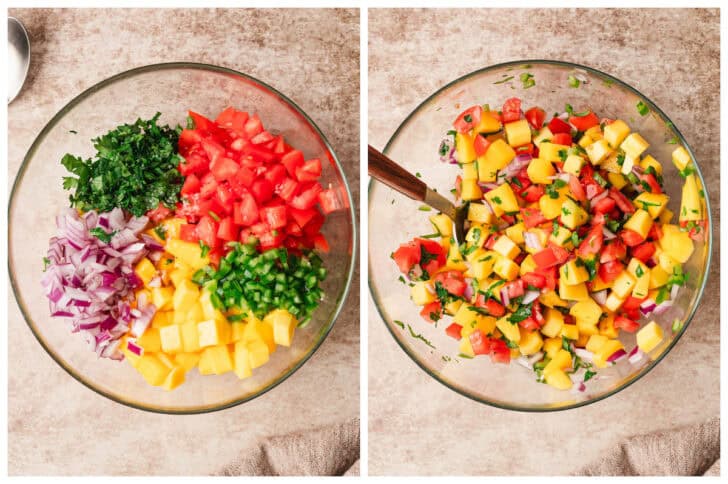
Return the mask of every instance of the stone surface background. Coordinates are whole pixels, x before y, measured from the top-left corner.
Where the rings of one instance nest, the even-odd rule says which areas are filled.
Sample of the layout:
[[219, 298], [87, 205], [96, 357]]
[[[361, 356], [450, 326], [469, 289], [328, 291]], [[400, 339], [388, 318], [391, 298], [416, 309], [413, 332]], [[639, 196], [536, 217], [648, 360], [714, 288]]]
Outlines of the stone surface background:
[[[9, 107], [9, 180], [11, 184], [27, 149], [46, 122], [70, 99], [97, 82], [127, 69], [153, 63], [185, 60], [220, 65], [248, 73], [285, 93], [315, 120], [344, 164], [355, 201], [359, 200], [359, 14], [357, 10], [79, 10], [11, 9], [8, 13], [24, 22], [31, 37], [33, 57], [28, 81], [19, 97]], [[41, 348], [26, 325], [11, 294], [9, 304], [9, 359], [8, 470], [11, 475], [44, 474], [178, 475], [214, 473], [265, 438], [343, 422], [359, 416], [359, 278], [357, 270], [346, 306], [332, 332], [314, 356], [286, 382], [259, 398], [232, 409], [200, 416], [164, 416], [131, 409], [101, 397], [70, 378]]]
[[588, 65], [612, 74], [641, 91], [668, 114], [686, 137], [699, 160], [713, 204], [714, 238], [713, 265], [702, 304], [688, 331], [664, 361], [638, 383], [604, 401], [578, 409], [548, 414], [516, 413], [489, 407], [457, 395], [421, 371], [393, 341], [369, 299], [369, 475], [562, 474], [573, 472], [630, 435], [703, 421], [719, 414], [719, 187], [719, 10], [702, 10], [464, 9], [402, 10], [370, 10], [369, 15], [369, 143], [381, 149], [405, 117], [425, 98], [446, 83], [478, 68], [501, 62], [520, 59], [556, 59]]

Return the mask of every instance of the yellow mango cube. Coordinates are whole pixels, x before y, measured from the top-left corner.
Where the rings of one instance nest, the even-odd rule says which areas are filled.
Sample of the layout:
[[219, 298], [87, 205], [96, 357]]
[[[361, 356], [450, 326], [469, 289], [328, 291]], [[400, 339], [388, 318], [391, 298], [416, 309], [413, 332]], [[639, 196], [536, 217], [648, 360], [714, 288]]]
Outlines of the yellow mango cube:
[[[659, 240], [659, 245], [661, 249], [673, 259], [680, 263], [684, 263], [688, 261], [694, 249], [693, 241], [690, 238], [688, 232], [681, 231], [679, 227], [671, 224], [662, 225], [662, 236]], [[672, 273], [672, 269], [668, 272]]]
[[539, 147], [539, 158], [549, 162], [559, 162], [563, 160], [562, 156], [566, 156], [566, 153], [568, 153], [569, 146], [549, 142], [547, 143], [543, 142]]
[[548, 185], [552, 183], [551, 177], [555, 174], [555, 170], [551, 162], [551, 161], [541, 158], [536, 158], [531, 160], [527, 168], [527, 173], [530, 180], [534, 183]]
[[185, 369], [180, 366], [177, 366], [170, 371], [161, 386], [165, 390], [170, 391], [176, 388], [185, 382]]
[[276, 348], [276, 344], [274, 338], [274, 329], [270, 324], [256, 319], [251, 319], [247, 324], [243, 333], [241, 341], [249, 343], [255, 341], [262, 341], [268, 347], [268, 352], [272, 354]]
[[150, 260], [145, 257], [144, 256], [137, 264], [134, 269], [135, 274], [140, 278], [146, 287], [158, 272]]
[[182, 342], [182, 347], [184, 352], [196, 352], [200, 350], [199, 337], [197, 323], [186, 323], [179, 326]]
[[498, 257], [493, 267], [493, 271], [499, 276], [503, 279], [509, 281], [513, 280], [517, 278], [519, 273], [519, 266], [513, 261], [504, 257]]
[[230, 336], [230, 325], [227, 321], [215, 320], [206, 320], [197, 324], [198, 338], [199, 346], [202, 348], [219, 345], [223, 345], [228, 343]]
[[189, 371], [194, 368], [199, 364], [200, 358], [200, 354], [195, 352], [183, 352], [181, 353], [177, 353], [174, 357], [174, 361], [177, 365], [182, 367], [185, 371]]
[[[487, 168], [499, 170], [504, 168], [515, 158], [516, 154], [512, 147], [500, 138], [494, 141], [488, 148], [488, 149], [481, 158]], [[480, 158], [477, 162], [481, 163]]]
[[578, 178], [584, 165], [586, 161], [582, 156], [572, 154], [568, 156], [563, 166], [563, 171], [572, 174]]
[[644, 238], [646, 238], [653, 224], [653, 219], [647, 211], [642, 209], [637, 209], [627, 221], [624, 225], [624, 228], [631, 230], [638, 233]]
[[564, 324], [564, 315], [559, 311], [550, 307], [546, 309], [544, 316], [545, 323], [540, 329], [541, 333], [550, 338], [555, 338], [561, 334], [561, 329]]
[[567, 198], [563, 203], [561, 207], [561, 214], [560, 219], [563, 225], [572, 230], [582, 225], [587, 222], [589, 216], [585, 210], [573, 200]]
[[467, 219], [472, 222], [484, 224], [491, 224], [494, 220], [494, 216], [492, 211], [482, 203], [471, 203], [468, 208], [468, 214]]
[[632, 295], [636, 298], [641, 299], [647, 296], [649, 290], [650, 274], [650, 270], [646, 265], [636, 258], [632, 258], [628, 264], [627, 271], [635, 280], [635, 284], [632, 290]]
[[477, 163], [468, 163], [466, 164], [462, 164], [462, 180], [478, 180], [478, 168]]
[[474, 327], [477, 323], [478, 317], [482, 315], [476, 311], [468, 304], [462, 304], [457, 311], [453, 317], [453, 321], [464, 328], [462, 329]]
[[506, 228], [505, 232], [508, 237], [512, 241], [517, 244], [523, 244], [525, 241], [523, 235], [525, 228], [524, 222], [519, 222]]
[[614, 281], [612, 289], [612, 292], [618, 296], [618, 297], [623, 299], [630, 295], [635, 285], [636, 281], [634, 277], [627, 270], [623, 270], [617, 277]]
[[553, 134], [547, 126], [542, 128], [533, 139], [533, 143], [540, 148], [540, 145], [545, 142], [548, 143], [553, 138]]
[[173, 299], [173, 306], [174, 310], [184, 312], [188, 310], [199, 301], [199, 288], [195, 283], [185, 280], [178, 286], [176, 288]]
[[270, 356], [270, 352], [268, 346], [264, 342], [260, 341], [252, 341], [247, 343], [247, 347], [249, 352], [249, 360], [251, 368], [254, 369], [260, 367], [268, 361]]
[[519, 273], [521, 276], [531, 272], [534, 272], [537, 268], [536, 264], [531, 254], [528, 254], [521, 263]]
[[553, 230], [548, 239], [557, 245], [563, 247], [571, 244], [571, 236], [572, 232], [568, 229], [562, 226], [557, 225]]
[[443, 214], [439, 214], [428, 217], [433, 227], [441, 236], [446, 237], [451, 237], [453, 233], [452, 229], [453, 225], [452, 221], [447, 215]]
[[573, 384], [571, 380], [567, 374], [563, 371], [559, 370], [556, 370], [544, 375], [544, 379], [547, 384], [557, 389], [562, 390], [567, 390], [571, 388]]
[[573, 316], [577, 325], [594, 326], [599, 322], [602, 314], [602, 308], [590, 297], [584, 300], [576, 302], [570, 309], [569, 314]]
[[562, 350], [562, 340], [560, 336], [555, 338], [547, 338], [544, 342], [542, 349], [547, 356], [552, 359], [555, 357], [558, 352]]
[[583, 265], [579, 265], [575, 258], [560, 266], [559, 270], [560, 276], [560, 280], [563, 280], [566, 285], [572, 286], [589, 281], [589, 274]]
[[453, 243], [448, 249], [448, 252], [446, 262], [446, 266], [451, 269], [463, 272], [463, 271], [467, 270], [467, 265], [465, 264], [465, 260], [460, 251], [458, 244]]
[[159, 329], [160, 338], [162, 350], [167, 353], [176, 353], [184, 350], [180, 328], [180, 325], [170, 325]]
[[640, 165], [644, 170], [648, 170], [648, 168], [652, 167], [657, 175], [662, 175], [662, 167], [661, 163], [656, 160], [652, 155], [647, 155], [641, 160]]
[[659, 194], [647, 192], [643, 192], [633, 200], [635, 206], [640, 207], [642, 210], [646, 210], [653, 219], [658, 217], [666, 207], [669, 200], [668, 194]]
[[548, 291], [541, 294], [539, 301], [546, 306], [551, 308], [560, 307], [567, 307], [568, 303], [559, 297], [556, 291]]
[[683, 146], [680, 146], [672, 152], [672, 160], [674, 164], [678, 170], [683, 171], [692, 161], [691, 157], [687, 151]]
[[598, 351], [605, 344], [608, 339], [608, 337], [604, 335], [598, 334], [594, 334], [590, 336], [585, 348], [588, 351], [594, 353]]
[[468, 337], [465, 337], [460, 340], [459, 347], [459, 352], [464, 355], [471, 357], [471, 358], [475, 356], [472, 346]]
[[520, 250], [517, 244], [513, 241], [506, 235], [503, 235], [498, 238], [493, 246], [492, 250], [509, 259], [513, 260], [520, 254]]
[[155, 353], [161, 351], [161, 343], [159, 329], [151, 327], [146, 329], [144, 333], [139, 337], [137, 339], [136, 344], [144, 349], [144, 353]]
[[564, 324], [561, 329], [561, 336], [570, 340], [576, 340], [579, 338], [579, 334], [578, 327], [574, 324]]
[[201, 375], [210, 375], [214, 374], [214, 371], [212, 361], [212, 357], [210, 353], [204, 350], [200, 354], [200, 358], [198, 364], [198, 370]]
[[497, 320], [496, 324], [496, 328], [510, 341], [515, 343], [519, 343], [521, 335], [519, 329], [520, 325], [512, 323], [508, 321], [507, 316], [505, 316]]
[[479, 200], [483, 198], [483, 194], [482, 190], [478, 184], [478, 180], [461, 180], [461, 197], [463, 201], [468, 201]]
[[174, 323], [173, 322], [174, 313], [170, 311], [156, 311], [151, 323], [151, 327], [156, 328], [160, 328]]
[[163, 384], [170, 371], [168, 367], [164, 364], [154, 355], [148, 354], [144, 354], [138, 361], [137, 370], [150, 385], [159, 386]]
[[170, 287], [155, 287], [151, 289], [152, 303], [156, 307], [158, 311], [164, 311], [172, 308], [172, 302], [174, 294], [174, 289]]
[[607, 178], [610, 184], [612, 184], [616, 189], [620, 190], [629, 183], [626, 177], [620, 173], [615, 173], [609, 172], [611, 173], [607, 173]]
[[654, 349], [663, 340], [663, 330], [655, 321], [651, 321], [637, 332], [636, 337], [637, 344], [640, 349], [646, 353], [648, 353]]
[[506, 183], [501, 185], [485, 194], [484, 197], [488, 202], [496, 217], [499, 217], [505, 213], [519, 212], [519, 206], [514, 193], [510, 185]]
[[239, 341], [235, 343], [234, 350], [234, 373], [241, 379], [247, 378], [252, 376], [252, 372], [250, 352], [245, 342]]
[[679, 215], [679, 222], [692, 221], [699, 221], [704, 219], [702, 212], [703, 205], [701, 200], [700, 191], [698, 187], [696, 175], [693, 174], [686, 176], [682, 191], [681, 205]]
[[270, 325], [273, 329], [273, 338], [275, 343], [282, 346], [291, 347], [292, 341], [297, 324], [297, 320], [291, 313], [284, 309], [276, 309], [267, 314], [264, 319], [264, 322]]
[[626, 297], [621, 297], [617, 295], [614, 291], [610, 291], [610, 293], [607, 298], [604, 305], [606, 310], [614, 312], [618, 310], [625, 301]]
[[584, 282], [578, 284], [572, 285], [566, 284], [565, 278], [560, 278], [559, 283], [559, 297], [564, 300], [569, 301], [575, 301], [584, 300], [589, 297], [589, 292]]
[[219, 375], [233, 370], [233, 363], [231, 355], [226, 344], [206, 347], [203, 351], [203, 354], [207, 354], [212, 368], [213, 373]]
[[624, 348], [620, 340], [609, 339], [594, 353], [593, 362], [594, 366], [598, 368], [605, 368], [608, 364], [607, 359], [617, 351]]
[[611, 149], [608, 142], [604, 139], [600, 139], [588, 145], [585, 150], [592, 164], [598, 165], [604, 160], [611, 154]]
[[415, 281], [413, 286], [411, 288], [410, 297], [416, 306], [423, 306], [435, 301], [436, 297], [434, 291], [434, 287], [432, 283], [428, 281]]
[[195, 271], [209, 264], [209, 260], [208, 256], [202, 257], [202, 248], [197, 244], [176, 239], [171, 239], [166, 241], [165, 250], [189, 266]]
[[525, 118], [514, 122], [505, 123], [504, 128], [507, 141], [510, 146], [515, 147], [525, 145], [531, 142], [531, 131], [529, 123]]
[[455, 135], [455, 145], [458, 162], [464, 164], [472, 163], [476, 159], [476, 155], [472, 138], [469, 134], [457, 132]]
[[539, 209], [544, 217], [548, 220], [552, 220], [560, 216], [561, 214], [562, 205], [565, 199], [560, 197], [555, 199], [551, 198], [547, 193], [539, 198]]
[[543, 372], [544, 376], [545, 376], [552, 372], [557, 371], [562, 371], [565, 369], [570, 367], [572, 363], [572, 358], [571, 353], [563, 349], [559, 349], [548, 364], [544, 368]]
[[614, 314], [609, 314], [599, 322], [599, 334], [604, 336], [608, 338], [616, 339], [619, 335], [619, 329], [614, 326]]
[[612, 148], [616, 148], [622, 143], [630, 132], [630, 127], [623, 121], [618, 119], [604, 126], [603, 133], [604, 138]]
[[537, 353], [543, 347], [543, 341], [538, 331], [528, 331], [521, 328], [519, 330], [521, 334], [520, 337], [519, 348], [520, 354], [527, 356]]
[[242, 340], [243, 336], [247, 323], [241, 321], [231, 322], [231, 336], [230, 341], [234, 343], [235, 342]]
[[627, 156], [634, 158], [638, 158], [649, 146], [649, 144], [640, 134], [636, 133], [631, 133], [624, 139], [620, 146]]

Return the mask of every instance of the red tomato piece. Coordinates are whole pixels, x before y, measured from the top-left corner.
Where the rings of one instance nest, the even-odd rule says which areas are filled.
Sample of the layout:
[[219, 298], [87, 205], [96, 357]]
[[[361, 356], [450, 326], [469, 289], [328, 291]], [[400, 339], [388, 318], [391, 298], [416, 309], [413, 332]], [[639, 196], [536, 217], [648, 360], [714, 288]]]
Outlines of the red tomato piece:
[[[551, 139], [552, 143], [560, 145], [571, 146], [572, 142], [572, 138], [569, 131], [568, 133], [561, 132], [557, 132], [559, 133], [554, 133]], [[553, 119], [558, 119], [557, 117]]]
[[235, 225], [249, 226], [255, 224], [259, 219], [259, 211], [254, 197], [249, 193], [244, 193], [240, 202], [234, 204], [233, 216]]
[[608, 283], [614, 281], [619, 275], [623, 271], [624, 265], [618, 260], [612, 260], [607, 262], [601, 263], [598, 268], [598, 275], [603, 281]]
[[615, 200], [617, 206], [622, 212], [630, 214], [634, 213], [635, 209], [633, 204], [631, 200], [627, 197], [619, 190], [613, 187], [609, 189], [610, 197]]
[[525, 283], [521, 278], [516, 280], [505, 283], [501, 290], [506, 292], [511, 300], [512, 299], [524, 295], [525, 291]]
[[587, 258], [600, 252], [602, 248], [604, 238], [603, 231], [603, 224], [596, 224], [591, 228], [586, 236], [577, 249], [577, 255], [582, 258]]
[[304, 189], [289, 202], [291, 206], [298, 209], [308, 209], [313, 207], [318, 200], [318, 194], [322, 191], [322, 187], [317, 182]]
[[442, 306], [440, 301], [434, 301], [424, 306], [420, 313], [424, 320], [431, 323], [437, 322], [441, 318]]
[[160, 202], [157, 208], [151, 210], [146, 213], [150, 220], [154, 222], [158, 222], [167, 218], [171, 215], [172, 211], [166, 207]]
[[626, 248], [624, 244], [618, 239], [613, 239], [609, 244], [605, 246], [604, 250], [602, 250], [600, 258], [600, 263], [605, 263], [614, 260], [620, 260], [626, 258]]
[[238, 239], [238, 233], [239, 229], [234, 223], [232, 217], [225, 217], [220, 221], [217, 233], [217, 237], [223, 240], [228, 241], [234, 241]]
[[651, 242], [645, 242], [641, 244], [632, 248], [631, 250], [632, 256], [638, 259], [643, 262], [647, 262], [654, 254], [656, 250], [655, 244]]
[[637, 331], [640, 327], [639, 323], [631, 319], [621, 316], [617, 316], [614, 320], [614, 327], [617, 328], [622, 329], [627, 332], [633, 333]]
[[197, 235], [202, 242], [210, 248], [216, 248], [219, 244], [219, 239], [217, 238], [218, 226], [217, 222], [209, 215], [203, 215], [197, 225], [196, 230]]
[[537, 226], [543, 223], [548, 221], [542, 213], [538, 208], [529, 208], [525, 207], [521, 209], [521, 213], [523, 218], [524, 226], [527, 228], [532, 228]]
[[467, 285], [461, 272], [457, 271], [444, 271], [435, 275], [434, 280], [436, 284], [438, 283], [442, 285], [448, 293], [458, 296], [462, 296], [466, 289]]
[[272, 206], [262, 207], [260, 210], [260, 218], [269, 225], [271, 229], [278, 229], [286, 226], [287, 220], [287, 210], [285, 206], [281, 205]]
[[585, 131], [591, 127], [599, 125], [599, 119], [594, 113], [590, 111], [587, 115], [583, 116], [571, 116], [569, 119], [570, 124], [574, 126], [578, 131]]
[[653, 174], [642, 174], [638, 176], [645, 190], [651, 193], [658, 194], [662, 194], [662, 188]]
[[462, 112], [456, 119], [453, 124], [456, 130], [461, 133], [466, 133], [472, 129], [480, 122], [482, 113], [482, 108], [480, 105], [476, 105], [469, 108]]
[[526, 202], [532, 203], [538, 201], [545, 193], [545, 188], [541, 185], [536, 185], [534, 184], [523, 190], [520, 194]]
[[275, 184], [274, 192], [285, 201], [290, 201], [296, 194], [298, 190], [299, 184], [291, 178], [287, 177], [286, 178], [276, 185]]
[[[570, 136], [571, 131], [571, 127], [568, 123], [557, 117], [555, 117], [549, 122], [548, 126], [549, 130], [555, 135], [560, 133], [569, 134]], [[552, 142], [555, 143], [555, 142], [552, 137]], [[561, 142], [557, 144], [562, 144]]]
[[546, 277], [542, 274], [534, 272], [530, 272], [523, 275], [521, 278], [525, 285], [533, 287], [537, 289], [543, 289], [546, 285]]
[[532, 107], [525, 112], [525, 117], [533, 129], [539, 130], [543, 127], [545, 120], [546, 116], [546, 112], [542, 109], [537, 107]]
[[324, 213], [328, 214], [332, 212], [346, 208], [346, 205], [341, 201], [337, 189], [330, 189], [324, 190], [318, 194], [319, 199], [319, 203]]
[[183, 195], [191, 194], [200, 191], [200, 180], [195, 174], [191, 174], [186, 177], [183, 185], [180, 192]]
[[486, 137], [480, 134], [477, 134], [474, 139], [474, 148], [476, 156], [480, 157], [486, 153], [491, 143]]
[[525, 319], [519, 322], [518, 325], [527, 330], [537, 330], [541, 327], [540, 326], [533, 317], [530, 316]]
[[491, 350], [491, 339], [484, 335], [480, 329], [477, 329], [468, 336], [471, 346], [475, 355], [485, 355], [490, 354]]
[[182, 224], [180, 227], [180, 239], [189, 242], [197, 242], [199, 239], [196, 232], [196, 225], [192, 224]]
[[520, 120], [521, 114], [521, 100], [515, 97], [506, 100], [503, 106], [502, 111], [501, 118], [503, 123], [507, 123]]
[[633, 247], [638, 245], [645, 241], [645, 238], [638, 233], [629, 229], [623, 229], [619, 235], [623, 242], [629, 247]]
[[262, 123], [257, 114], [255, 114], [247, 120], [244, 126], [244, 130], [249, 139], [263, 131], [263, 127]]
[[460, 340], [461, 336], [462, 326], [456, 323], [451, 323], [446, 329], [445, 331], [447, 335], [456, 340]]
[[511, 359], [511, 354], [510, 349], [504, 341], [499, 339], [491, 338], [491, 359], [493, 363], [500, 363], [509, 364]]
[[591, 206], [594, 213], [609, 214], [616, 206], [616, 202], [610, 197], [606, 196]]
[[568, 184], [570, 193], [575, 200], [582, 202], [586, 200], [586, 194], [582, 185], [577, 177], [573, 175], [570, 175]]
[[392, 258], [398, 266], [401, 272], [408, 275], [415, 265], [419, 264], [420, 258], [421, 257], [420, 246], [416, 241], [411, 241], [401, 245], [392, 255]]
[[647, 299], [646, 297], [641, 299], [635, 297], [631, 295], [627, 297], [622, 305], [622, 309], [626, 310], [630, 310], [639, 309], [640, 305]]
[[303, 166], [304, 162], [304, 157], [302, 152], [298, 150], [292, 150], [281, 157], [281, 162], [286, 169], [290, 177], [296, 178], [296, 172], [299, 167]]
[[300, 182], [315, 181], [321, 176], [322, 170], [322, 165], [320, 159], [316, 158], [317, 159], [313, 159], [305, 161], [304, 164], [296, 169], [296, 177]]
[[268, 201], [272, 198], [274, 189], [272, 184], [264, 178], [258, 178], [252, 185], [250, 191], [254, 196], [257, 203], [262, 204]]
[[193, 121], [195, 126], [195, 130], [204, 132], [213, 131], [215, 130], [215, 124], [210, 120], [204, 116], [200, 114], [190, 110], [188, 114]]

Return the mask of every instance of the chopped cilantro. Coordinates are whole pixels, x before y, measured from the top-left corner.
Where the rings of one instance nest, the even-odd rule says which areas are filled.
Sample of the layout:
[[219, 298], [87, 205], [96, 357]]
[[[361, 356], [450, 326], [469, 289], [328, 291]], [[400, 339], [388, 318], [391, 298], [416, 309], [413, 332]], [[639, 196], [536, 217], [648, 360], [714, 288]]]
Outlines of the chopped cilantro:
[[163, 240], [166, 240], [166, 229], [163, 225], [159, 225], [153, 228], [154, 231], [159, 238]]
[[647, 105], [643, 102], [641, 100], [637, 103], [636, 107], [638, 112], [641, 116], [645, 116], [649, 113], [649, 109]]
[[515, 324], [520, 322], [530, 317], [532, 313], [532, 303], [528, 304], [522, 304], [518, 307], [516, 311], [511, 314], [507, 319], [510, 323]]
[[201, 257], [206, 257], [210, 250], [210, 247], [205, 244], [201, 239], [199, 242], [199, 245], [201, 249]]
[[110, 233], [106, 232], [103, 228], [96, 227], [89, 230], [89, 233], [94, 236], [101, 241], [108, 244], [111, 240], [116, 231]]
[[505, 77], [505, 78], [495, 82], [492, 84], [502, 84], [510, 81], [515, 78], [513, 77], [515, 76], [507, 76], [509, 77]]
[[570, 87], [574, 88], [578, 88], [580, 85], [581, 81], [573, 75], [569, 75], [568, 78], [568, 83]]
[[534, 77], [532, 74], [525, 72], [520, 75], [520, 79], [523, 85], [523, 89], [527, 89], [531, 87], [535, 86], [535, 82]]

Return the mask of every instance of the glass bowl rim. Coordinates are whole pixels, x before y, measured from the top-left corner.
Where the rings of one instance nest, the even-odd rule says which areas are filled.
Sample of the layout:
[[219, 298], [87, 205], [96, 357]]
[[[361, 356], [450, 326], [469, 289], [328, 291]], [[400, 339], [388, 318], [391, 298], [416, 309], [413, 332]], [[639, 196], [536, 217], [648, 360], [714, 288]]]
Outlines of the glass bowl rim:
[[[26, 323], [37, 340], [50, 357], [73, 378], [96, 393], [125, 406], [154, 413], [174, 415], [185, 415], [210, 413], [230, 408], [252, 400], [268, 392], [286, 380], [308, 361], [328, 337], [348, 297], [355, 268], [357, 240], [356, 217], [352, 195], [343, 167], [329, 141], [314, 121], [291, 99], [268, 84], [250, 75], [225, 67], [205, 63], [187, 62], [168, 62], [150, 64], [123, 71], [96, 83], [71, 99], [47, 122], [28, 149], [17, 172], [10, 194], [8, 206], [8, 271], [14, 297]], [[69, 110], [79, 104], [92, 94], [119, 81], [144, 73], [176, 69], [191, 69], [237, 76], [255, 84], [277, 97], [297, 114], [302, 117], [320, 139], [333, 159], [336, 167], [341, 176], [348, 200], [349, 208], [348, 217], [352, 225], [352, 250], [343, 291], [337, 302], [332, 316], [323, 328], [323, 332], [306, 354], [294, 365], [263, 387], [247, 396], [226, 401], [218, 404], [177, 409], [166, 407], [158, 407], [133, 401], [101, 389], [78, 373], [62, 358], [51, 349], [35, 326], [26, 307], [15, 278], [14, 268], [10, 256], [11, 244], [10, 219], [16, 194], [31, 159], [48, 134], [53, 129]]]
[[[380, 319], [400, 348], [413, 360], [416, 365], [441, 384], [459, 394], [479, 403], [506, 410], [533, 413], [558, 412], [577, 408], [601, 401], [627, 388], [647, 374], [671, 352], [689, 326], [700, 304], [709, 275], [712, 256], [712, 217], [707, 187], [697, 160], [687, 140], [667, 115], [651, 100], [639, 91], [620, 79], [592, 67], [565, 61], [542, 59], [524, 59], [495, 64], [469, 72], [443, 85], [418, 104], [403, 120], [388, 140], [382, 152], [386, 154], [401, 132], [419, 112], [442, 93], [461, 82], [488, 72], [509, 67], [514, 67], [537, 64], [542, 65], [581, 69], [604, 80], [608, 80], [622, 88], [636, 95], [671, 128], [690, 155], [705, 192], [708, 229], [707, 248], [707, 255], [704, 266], [705, 270], [695, 303], [684, 321], [683, 326], [662, 353], [639, 371], [636, 375], [631, 376], [619, 386], [606, 392], [598, 397], [558, 407], [543, 407], [512, 405], [479, 397], [447, 380], [431, 369], [412, 351], [401, 342], [384, 316], [384, 310], [377, 293], [372, 284], [372, 267], [369, 261], [368, 282], [370, 293]], [[368, 195], [376, 185], [383, 185], [370, 177], [368, 185]], [[368, 211], [373, 210], [371, 195], [368, 199]]]

